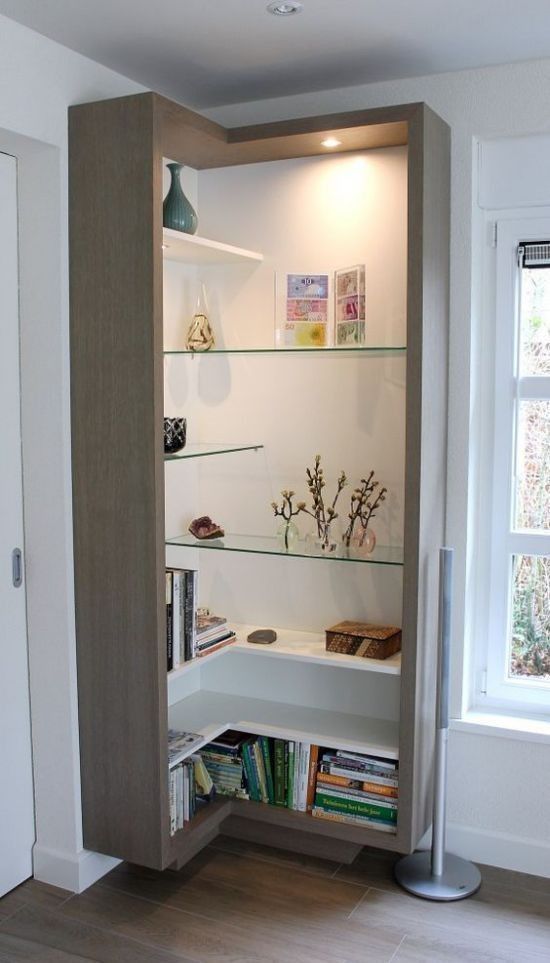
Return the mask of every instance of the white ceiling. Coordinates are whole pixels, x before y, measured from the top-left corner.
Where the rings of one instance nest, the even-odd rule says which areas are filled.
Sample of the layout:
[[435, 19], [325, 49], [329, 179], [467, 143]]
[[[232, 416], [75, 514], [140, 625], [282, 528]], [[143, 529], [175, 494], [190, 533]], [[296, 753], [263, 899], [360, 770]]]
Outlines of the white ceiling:
[[319, 0], [303, 0], [303, 13], [290, 17], [275, 17], [266, 13], [267, 0], [0, 0], [0, 12], [148, 87], [191, 106], [206, 107], [389, 79], [395, 79], [550, 56], [550, 0], [528, 0], [524, 7], [518, 0]]

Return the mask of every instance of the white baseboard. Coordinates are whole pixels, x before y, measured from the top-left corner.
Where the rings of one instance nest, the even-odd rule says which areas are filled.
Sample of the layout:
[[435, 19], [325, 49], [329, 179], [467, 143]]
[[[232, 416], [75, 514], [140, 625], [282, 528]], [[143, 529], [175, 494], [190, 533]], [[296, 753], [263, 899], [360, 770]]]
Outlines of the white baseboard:
[[62, 852], [46, 848], [36, 843], [33, 849], [33, 874], [36, 879], [74, 893], [81, 893], [119, 864], [120, 860], [85, 850], [75, 853]]
[[[534, 839], [469, 827], [464, 825], [449, 823], [447, 827], [447, 835], [446, 850], [480, 864], [485, 864], [509, 870], [550, 878], [550, 843]], [[420, 842], [418, 849], [428, 849], [431, 844], [431, 835], [429, 831]]]

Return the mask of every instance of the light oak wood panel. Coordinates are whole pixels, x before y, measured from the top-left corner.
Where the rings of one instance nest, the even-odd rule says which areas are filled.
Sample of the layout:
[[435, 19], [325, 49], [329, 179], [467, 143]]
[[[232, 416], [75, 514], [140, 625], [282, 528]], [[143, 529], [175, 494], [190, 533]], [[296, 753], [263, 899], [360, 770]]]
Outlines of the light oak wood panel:
[[71, 371], [74, 552], [84, 844], [88, 849], [163, 866], [168, 820], [166, 749], [166, 667], [159, 641], [164, 635], [163, 428], [162, 367], [161, 159], [155, 154], [155, 123], [151, 98], [127, 98], [70, 110]]
[[133, 936], [124, 937], [109, 931], [104, 926], [90, 925], [68, 916], [36, 908], [29, 908], [20, 912], [0, 928], [0, 953], [4, 952], [6, 963], [66, 963], [84, 960], [99, 963], [166, 963], [174, 963], [174, 958], [188, 962], [190, 958], [183, 955], [175, 956], [159, 948], [140, 944]]

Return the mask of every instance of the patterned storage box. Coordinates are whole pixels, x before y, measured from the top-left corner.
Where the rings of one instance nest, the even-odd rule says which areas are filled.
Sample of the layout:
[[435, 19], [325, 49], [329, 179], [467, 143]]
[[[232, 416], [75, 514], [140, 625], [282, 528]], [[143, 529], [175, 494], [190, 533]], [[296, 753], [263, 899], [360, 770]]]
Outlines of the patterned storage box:
[[364, 623], [349, 621], [344, 621], [326, 630], [326, 650], [328, 651], [368, 658], [385, 659], [399, 651], [401, 647], [401, 629], [393, 626], [382, 626], [369, 623]]

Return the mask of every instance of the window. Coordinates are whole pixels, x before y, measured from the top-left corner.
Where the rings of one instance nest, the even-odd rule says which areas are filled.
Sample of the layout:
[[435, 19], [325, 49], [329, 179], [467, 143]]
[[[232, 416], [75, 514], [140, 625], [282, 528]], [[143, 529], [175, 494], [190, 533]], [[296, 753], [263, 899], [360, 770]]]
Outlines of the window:
[[550, 219], [500, 221], [496, 257], [495, 422], [493, 481], [491, 581], [486, 686], [486, 698], [490, 704], [550, 712]]

